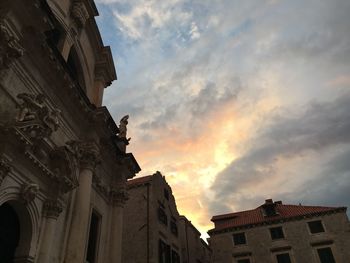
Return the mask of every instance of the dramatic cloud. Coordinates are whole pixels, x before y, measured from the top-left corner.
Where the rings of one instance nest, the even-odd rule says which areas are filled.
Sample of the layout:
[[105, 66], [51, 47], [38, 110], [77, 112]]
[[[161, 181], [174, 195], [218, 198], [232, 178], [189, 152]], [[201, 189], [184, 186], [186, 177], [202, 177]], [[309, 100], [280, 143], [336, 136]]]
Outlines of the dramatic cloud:
[[210, 219], [213, 215], [240, 209], [250, 209], [259, 205], [267, 198], [281, 199], [286, 202], [325, 205], [349, 205], [349, 168], [347, 164], [350, 148], [349, 138], [350, 86], [350, 2], [346, 0], [316, 0], [304, 1], [262, 0], [250, 1], [228, 0], [215, 1], [205, 0], [96, 0], [101, 15], [98, 21], [105, 43], [112, 47], [119, 80], [106, 90], [104, 101], [117, 121], [125, 114], [130, 114], [129, 135], [132, 139], [129, 150], [134, 153], [143, 170], [141, 175], [153, 174], [156, 170], [162, 171], [173, 188], [180, 212], [186, 214], [203, 233], [211, 227]]
[[[305, 201], [315, 204], [325, 203], [333, 205], [350, 205], [350, 194], [345, 186], [349, 185], [350, 167], [347, 161], [350, 156], [350, 120], [349, 116], [350, 110], [350, 91], [333, 101], [322, 103], [313, 103], [301, 114], [291, 117], [292, 113], [285, 112], [271, 115], [269, 122], [251, 143], [251, 148], [239, 158], [236, 159], [216, 177], [215, 182], [211, 188], [215, 193], [215, 202], [212, 202], [212, 211], [219, 214], [221, 207], [218, 212], [217, 203], [225, 205], [228, 212], [233, 208], [244, 208], [248, 201], [256, 202], [256, 198], [252, 191], [257, 191], [259, 195], [269, 196], [275, 194], [281, 197], [286, 196], [289, 201], [294, 202]], [[334, 194], [340, 197], [348, 197], [344, 199], [334, 198]], [[225, 202], [228, 198], [232, 203]]]

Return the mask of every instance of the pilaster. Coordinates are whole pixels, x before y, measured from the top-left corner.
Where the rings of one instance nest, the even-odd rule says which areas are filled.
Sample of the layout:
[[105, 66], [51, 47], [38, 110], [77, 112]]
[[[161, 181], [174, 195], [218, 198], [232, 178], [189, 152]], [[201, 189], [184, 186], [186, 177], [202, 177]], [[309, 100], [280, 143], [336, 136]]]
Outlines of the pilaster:
[[0, 187], [4, 179], [9, 173], [11, 170], [10, 162], [6, 157], [2, 156], [0, 159]]

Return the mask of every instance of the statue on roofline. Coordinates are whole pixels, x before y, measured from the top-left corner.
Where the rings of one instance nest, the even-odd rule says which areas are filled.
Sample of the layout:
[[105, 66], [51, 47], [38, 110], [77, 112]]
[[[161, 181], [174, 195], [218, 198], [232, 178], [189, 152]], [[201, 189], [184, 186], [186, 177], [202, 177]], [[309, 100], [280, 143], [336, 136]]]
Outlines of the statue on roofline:
[[[127, 134], [127, 128], [129, 115], [124, 116], [120, 121], [119, 128], [118, 138], [122, 138], [126, 139]], [[130, 141], [131, 138], [129, 138], [126, 140]]]

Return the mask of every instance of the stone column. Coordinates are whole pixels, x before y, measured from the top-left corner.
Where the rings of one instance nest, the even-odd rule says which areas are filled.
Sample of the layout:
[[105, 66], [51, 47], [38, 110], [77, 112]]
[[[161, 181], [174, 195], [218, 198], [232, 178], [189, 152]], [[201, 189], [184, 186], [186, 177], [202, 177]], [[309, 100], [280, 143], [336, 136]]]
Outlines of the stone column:
[[125, 188], [121, 187], [121, 188], [112, 189], [110, 193], [110, 199], [112, 207], [112, 222], [111, 226], [110, 247], [110, 263], [121, 263], [122, 257], [121, 258], [122, 252], [122, 241], [123, 219], [123, 209], [125, 204], [128, 199], [127, 192]]
[[87, 243], [88, 227], [90, 212], [90, 201], [92, 185], [92, 179], [96, 165], [99, 161], [99, 151], [97, 147], [94, 143], [87, 143], [75, 142], [71, 144], [77, 153], [80, 163], [79, 186], [76, 191], [75, 203], [70, 230], [65, 263], [85, 263], [85, 250]]
[[51, 256], [51, 246], [55, 239], [55, 232], [57, 219], [59, 215], [62, 211], [62, 207], [60, 202], [57, 200], [50, 200], [50, 199], [45, 201], [43, 209], [43, 216], [45, 219], [44, 227], [43, 228], [43, 232], [41, 240], [41, 244], [37, 263], [45, 263], [50, 262], [52, 261]]

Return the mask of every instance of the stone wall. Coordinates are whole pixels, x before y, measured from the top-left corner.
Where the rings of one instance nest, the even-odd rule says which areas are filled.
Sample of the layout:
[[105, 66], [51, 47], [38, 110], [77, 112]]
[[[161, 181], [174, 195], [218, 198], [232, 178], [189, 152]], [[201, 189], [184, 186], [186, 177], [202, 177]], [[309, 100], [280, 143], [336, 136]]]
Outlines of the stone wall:
[[[316, 217], [312, 217], [270, 225], [260, 226], [212, 235], [210, 239], [210, 244], [213, 251], [213, 262], [237, 262], [238, 259], [248, 258], [253, 262], [276, 262], [276, 254], [287, 252], [290, 254], [293, 263], [320, 263], [317, 254], [317, 248], [330, 247], [337, 263], [346, 263], [350, 257], [350, 231], [349, 222], [345, 212], [339, 212]], [[310, 233], [307, 222], [314, 220], [322, 220], [325, 232], [314, 234]], [[285, 238], [272, 241], [269, 228], [278, 226], [282, 226]], [[247, 244], [235, 246], [232, 239], [233, 234], [244, 232], [246, 236]]]

